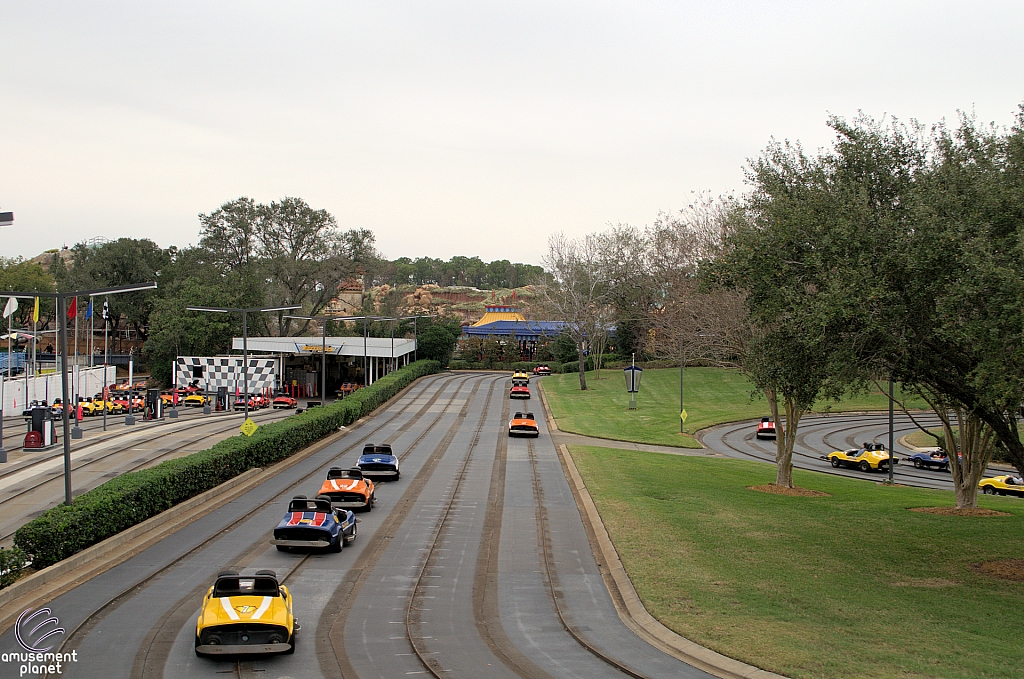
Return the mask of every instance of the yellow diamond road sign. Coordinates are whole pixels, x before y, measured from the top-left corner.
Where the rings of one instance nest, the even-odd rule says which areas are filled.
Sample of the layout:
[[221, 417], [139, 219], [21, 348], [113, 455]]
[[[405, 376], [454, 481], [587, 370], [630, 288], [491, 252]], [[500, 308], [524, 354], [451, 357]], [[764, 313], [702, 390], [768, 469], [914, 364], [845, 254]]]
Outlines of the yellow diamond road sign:
[[685, 422], [688, 416], [687, 412], [684, 408], [680, 413], [680, 417], [683, 422]]
[[251, 418], [247, 418], [244, 422], [240, 427], [240, 431], [245, 435], [251, 437], [255, 432], [258, 428], [258, 426]]

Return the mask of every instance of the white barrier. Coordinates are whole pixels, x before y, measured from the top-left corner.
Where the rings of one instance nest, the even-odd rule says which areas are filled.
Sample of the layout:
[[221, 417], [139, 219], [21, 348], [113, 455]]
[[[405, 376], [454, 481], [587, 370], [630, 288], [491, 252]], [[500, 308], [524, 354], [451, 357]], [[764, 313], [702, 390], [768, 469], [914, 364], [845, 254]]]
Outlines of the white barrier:
[[[45, 400], [51, 404], [55, 398], [61, 398], [61, 376], [59, 372], [34, 377], [6, 380], [3, 386], [3, 416], [7, 417], [20, 415], [31, 400]], [[70, 366], [68, 377], [70, 391], [73, 399], [75, 394], [89, 398], [102, 391], [103, 386], [113, 384], [116, 379], [116, 366], [102, 366], [91, 368]]]

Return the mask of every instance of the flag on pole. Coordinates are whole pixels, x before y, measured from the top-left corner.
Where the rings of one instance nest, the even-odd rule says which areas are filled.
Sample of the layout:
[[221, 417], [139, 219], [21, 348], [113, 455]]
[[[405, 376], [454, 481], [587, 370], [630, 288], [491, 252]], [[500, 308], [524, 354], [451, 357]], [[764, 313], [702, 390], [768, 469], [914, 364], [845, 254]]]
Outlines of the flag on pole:
[[91, 297], [89, 300], [85, 317], [87, 321], [92, 318], [93, 312], [93, 302]]
[[103, 306], [102, 314], [102, 318], [105, 320], [109, 318], [109, 304], [107, 300], [105, 300]]
[[18, 308], [18, 303], [16, 297], [9, 297], [8, 303], [5, 307], [3, 314], [3, 317], [6, 318], [10, 317]]
[[77, 317], [77, 296], [72, 298], [72, 302], [68, 308], [67, 314], [69, 321]]
[[33, 319], [33, 323], [38, 323], [39, 319], [39, 298], [36, 296], [34, 304]]

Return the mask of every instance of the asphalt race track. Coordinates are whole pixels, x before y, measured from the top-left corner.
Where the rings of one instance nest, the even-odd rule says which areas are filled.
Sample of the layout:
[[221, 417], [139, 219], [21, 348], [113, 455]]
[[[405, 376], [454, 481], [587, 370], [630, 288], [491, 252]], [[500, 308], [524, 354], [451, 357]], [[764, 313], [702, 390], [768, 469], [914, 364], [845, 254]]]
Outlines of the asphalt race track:
[[[492, 374], [451, 374], [428, 377], [335, 443], [286, 468], [257, 487], [102, 574], [67, 591], [47, 604], [66, 632], [60, 651], [77, 651], [78, 662], [67, 665], [60, 677], [103, 678], [135, 677], [176, 679], [186, 677], [391, 679], [409, 676], [472, 678], [710, 677], [645, 643], [621, 623], [599, 573], [585, 530], [537, 401], [508, 403], [508, 376]], [[201, 597], [218, 572], [228, 567], [244, 571], [273, 568], [292, 591], [301, 630], [294, 655], [222, 661], [195, 657], [192, 646]], [[293, 494], [315, 495], [328, 467], [353, 465], [365, 442], [389, 442], [402, 458], [402, 479], [378, 485], [376, 507], [359, 515], [358, 538], [339, 554], [279, 552], [268, 541]], [[507, 438], [510, 409], [535, 411], [542, 432], [538, 439]], [[18, 648], [11, 630], [0, 638], [2, 652]]]
[[[863, 442], [882, 443], [888, 447], [888, 414], [866, 414], [809, 415], [800, 420], [799, 431], [794, 448], [793, 465], [799, 468], [880, 482], [888, 479], [888, 473], [875, 471], [867, 472], [842, 468], [833, 468], [828, 461], [820, 458], [831, 452], [859, 447]], [[719, 426], [706, 431], [700, 439], [708, 449], [725, 456], [742, 459], [752, 459], [774, 463], [775, 455], [775, 440], [757, 440], [755, 436], [756, 420]], [[900, 461], [894, 468], [894, 482], [909, 486], [953, 490], [950, 474], [943, 471], [914, 468], [911, 464]], [[899, 438], [919, 429], [905, 413], [894, 416], [894, 455], [899, 459], [915, 452], [898, 443]], [[941, 426], [938, 419], [932, 412], [914, 415], [916, 421], [929, 428]], [[991, 467], [986, 472], [986, 477], [1008, 472], [1008, 468]]]

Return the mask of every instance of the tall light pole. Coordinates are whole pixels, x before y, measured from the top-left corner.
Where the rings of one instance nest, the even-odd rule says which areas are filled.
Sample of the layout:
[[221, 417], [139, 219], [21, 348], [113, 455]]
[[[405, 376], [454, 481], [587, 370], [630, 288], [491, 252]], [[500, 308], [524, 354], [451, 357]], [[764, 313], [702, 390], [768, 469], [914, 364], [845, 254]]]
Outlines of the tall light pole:
[[243, 345], [243, 383], [245, 391], [243, 395], [244, 419], [248, 421], [248, 406], [249, 400], [247, 374], [247, 315], [251, 313], [281, 311], [289, 311], [301, 308], [298, 304], [289, 306], [238, 308], [189, 306], [185, 309], [192, 311], [200, 311], [216, 313], [242, 313]]
[[72, 501], [71, 458], [69, 422], [71, 404], [70, 400], [67, 370], [67, 298], [72, 297], [105, 294], [117, 294], [158, 288], [156, 282], [140, 284], [119, 286], [89, 290], [54, 292], [8, 293], [4, 296], [12, 296], [22, 298], [33, 298], [38, 297], [55, 299], [57, 308], [58, 339], [61, 354], [62, 424], [64, 458], [65, 504], [70, 505]]
[[436, 317], [437, 314], [424, 314], [420, 315], [413, 315], [400, 317], [396, 320], [403, 320], [414, 319], [414, 361], [418, 359], [418, 318], [422, 317], [427, 318]]

